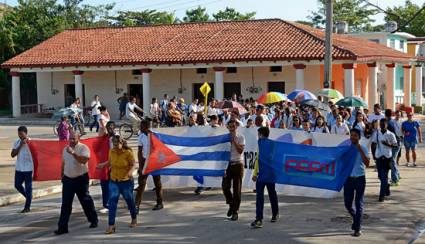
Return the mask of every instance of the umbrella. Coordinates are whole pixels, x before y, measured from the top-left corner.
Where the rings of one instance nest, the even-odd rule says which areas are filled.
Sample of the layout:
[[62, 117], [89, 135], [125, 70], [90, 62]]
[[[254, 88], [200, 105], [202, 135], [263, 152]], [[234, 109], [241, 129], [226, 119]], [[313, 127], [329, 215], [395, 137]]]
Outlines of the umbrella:
[[239, 114], [243, 114], [247, 113], [246, 109], [239, 103], [234, 101], [226, 100], [219, 102], [217, 106], [221, 109], [228, 109], [230, 111], [235, 111], [235, 110], [239, 112]]
[[346, 107], [361, 107], [366, 108], [368, 107], [366, 103], [360, 98], [356, 97], [346, 97], [344, 98], [339, 100], [336, 104], [337, 106]]
[[339, 100], [345, 97], [337, 90], [333, 89], [326, 88], [318, 91], [317, 94], [318, 96], [327, 97], [331, 99], [334, 99]]
[[285, 94], [277, 92], [269, 92], [264, 94], [258, 98], [257, 102], [261, 104], [270, 104], [279, 102], [284, 101], [289, 101], [289, 100]]
[[318, 108], [319, 110], [328, 111], [328, 112], [331, 111], [329, 106], [327, 104], [315, 99], [308, 99], [300, 102], [300, 105], [308, 106]]
[[303, 100], [310, 99], [317, 99], [317, 97], [312, 93], [306, 90], [295, 89], [295, 90], [288, 95], [287, 98], [296, 102], [299, 102]]

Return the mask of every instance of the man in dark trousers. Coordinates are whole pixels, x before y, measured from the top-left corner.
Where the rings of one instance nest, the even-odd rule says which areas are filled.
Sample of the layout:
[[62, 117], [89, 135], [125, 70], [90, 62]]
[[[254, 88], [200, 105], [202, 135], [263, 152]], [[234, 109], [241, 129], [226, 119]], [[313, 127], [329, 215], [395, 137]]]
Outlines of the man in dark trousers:
[[98, 219], [93, 200], [89, 193], [89, 180], [87, 163], [90, 157], [90, 151], [87, 146], [79, 142], [80, 136], [77, 132], [73, 132], [70, 136], [68, 146], [64, 148], [63, 153], [62, 176], [62, 182], [63, 186], [62, 191], [62, 201], [61, 212], [57, 230], [53, 233], [57, 235], [68, 233], [68, 224], [71, 213], [74, 196], [76, 194], [80, 202], [88, 221], [91, 223], [89, 228], [96, 228], [98, 225]]

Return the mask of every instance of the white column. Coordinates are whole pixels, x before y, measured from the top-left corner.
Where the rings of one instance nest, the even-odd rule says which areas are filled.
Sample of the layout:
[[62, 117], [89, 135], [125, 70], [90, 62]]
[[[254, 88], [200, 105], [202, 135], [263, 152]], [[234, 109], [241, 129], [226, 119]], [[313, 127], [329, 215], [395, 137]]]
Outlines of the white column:
[[20, 74], [17, 72], [11, 72], [10, 74], [12, 77], [12, 113], [13, 117], [17, 117], [21, 116], [21, 106], [20, 87]]
[[76, 70], [77, 71], [73, 71], [74, 76], [75, 90], [75, 98], [80, 98], [81, 102], [83, 102], [83, 91], [82, 80], [82, 76], [84, 72]]
[[386, 74], [387, 72], [386, 78], [387, 76], [386, 85], [386, 90], [385, 94], [386, 108], [388, 109], [395, 110], [395, 98], [394, 94], [395, 88], [395, 64], [386, 64]]
[[417, 65], [415, 66], [416, 74], [415, 83], [416, 97], [416, 106], [422, 106], [422, 75], [423, 75], [422, 71], [422, 67], [421, 65]]
[[354, 96], [354, 64], [350, 63], [346, 63], [348, 64], [343, 64], [344, 72], [344, 95], [345, 97]]
[[151, 88], [150, 81], [150, 74], [152, 70], [150, 69], [143, 69], [141, 70], [142, 74], [143, 90], [143, 109], [145, 113], [145, 116], [149, 114], [151, 98], [151, 94], [150, 89]]
[[412, 88], [411, 90], [412, 84], [411, 86], [412, 81], [411, 74], [411, 66], [409, 65], [405, 65], [404, 67], [403, 65], [404, 71], [404, 98], [403, 102], [405, 106], [410, 107], [411, 107], [411, 94]]
[[225, 68], [223, 67], [214, 67], [215, 74], [214, 95], [217, 100], [223, 100], [224, 96], [224, 72]]
[[296, 70], [296, 89], [304, 89], [305, 85], [304, 84], [305, 80], [304, 82], [305, 71], [306, 65], [302, 64], [294, 64], [293, 66]]
[[374, 104], [378, 103], [377, 84], [377, 71], [378, 71], [376, 63], [371, 63], [367, 64], [369, 69], [368, 71], [369, 75], [368, 84], [368, 103], [369, 109], [373, 110], [373, 108]]

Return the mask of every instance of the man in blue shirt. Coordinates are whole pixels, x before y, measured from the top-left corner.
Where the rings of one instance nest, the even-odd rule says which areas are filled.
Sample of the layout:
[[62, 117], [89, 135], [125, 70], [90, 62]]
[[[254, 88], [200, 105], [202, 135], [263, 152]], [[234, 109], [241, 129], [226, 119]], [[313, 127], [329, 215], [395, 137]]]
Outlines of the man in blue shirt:
[[408, 120], [402, 123], [402, 131], [404, 135], [404, 144], [406, 151], [406, 159], [407, 161], [406, 166], [410, 166], [410, 157], [409, 153], [411, 149], [412, 152], [413, 166], [414, 168], [416, 165], [416, 153], [415, 149], [418, 142], [418, 136], [419, 138], [419, 143], [423, 142], [422, 141], [422, 134], [419, 123], [417, 121], [413, 121], [412, 116], [413, 118], [413, 114], [414, 113], [410, 112], [407, 114]]
[[[357, 156], [353, 169], [350, 175], [347, 179], [344, 186], [344, 199], [345, 207], [352, 217], [353, 218], [352, 229], [354, 231], [353, 236], [357, 237], [361, 235], [361, 226], [362, 216], [364, 201], [364, 195], [366, 182], [365, 173], [365, 166], [369, 166], [369, 160], [368, 151], [366, 147], [360, 144], [361, 132], [357, 129], [352, 129], [350, 132], [350, 139], [353, 145], [358, 149], [359, 153]], [[355, 210], [353, 207], [353, 201], [355, 198]]]

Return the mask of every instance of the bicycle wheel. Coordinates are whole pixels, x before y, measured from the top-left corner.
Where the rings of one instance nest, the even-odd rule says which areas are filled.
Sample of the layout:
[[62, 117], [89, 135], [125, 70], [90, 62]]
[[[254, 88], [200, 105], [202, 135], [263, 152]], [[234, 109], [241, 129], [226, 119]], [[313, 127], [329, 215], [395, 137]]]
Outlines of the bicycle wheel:
[[128, 124], [124, 124], [126, 123], [122, 124], [119, 128], [119, 134], [123, 139], [127, 140], [132, 137], [133, 133], [133, 130], [132, 125]]
[[53, 131], [55, 136], [58, 136], [58, 130], [59, 124], [62, 122], [58, 121], [53, 125]]

